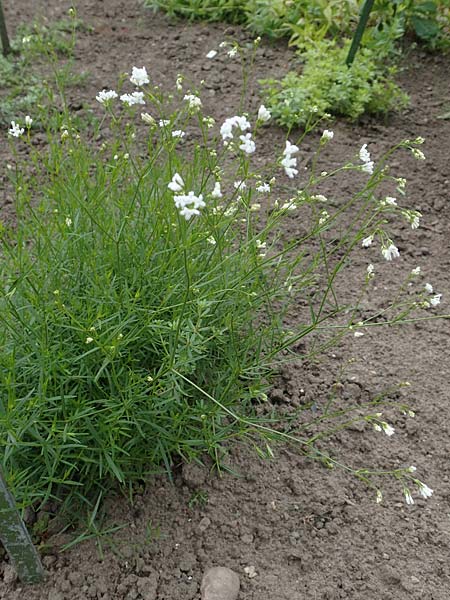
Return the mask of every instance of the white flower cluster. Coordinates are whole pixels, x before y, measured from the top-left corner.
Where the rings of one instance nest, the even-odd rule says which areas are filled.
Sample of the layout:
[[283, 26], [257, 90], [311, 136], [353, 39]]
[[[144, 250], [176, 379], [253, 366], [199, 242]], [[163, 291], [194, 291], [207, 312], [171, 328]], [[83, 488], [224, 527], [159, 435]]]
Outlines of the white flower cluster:
[[[130, 78], [131, 83], [138, 87], [141, 87], [150, 81], [145, 67], [140, 68], [134, 67], [132, 69], [132, 74]], [[130, 94], [124, 94], [120, 96], [120, 100], [126, 105], [131, 106], [138, 104], [145, 104], [144, 96], [143, 92], [137, 91]], [[104, 105], [109, 103], [118, 97], [117, 91], [112, 90], [102, 90], [97, 94], [96, 99], [99, 103]]]
[[142, 87], [144, 85], [149, 83], [149, 78], [145, 67], [140, 68], [134, 67], [132, 69], [132, 74], [130, 78], [131, 82], [138, 87]]
[[[179, 210], [179, 214], [189, 221], [193, 216], [200, 215], [200, 209], [206, 207], [202, 194], [197, 196], [193, 191], [189, 191], [187, 194], [181, 193], [183, 194], [174, 195], [174, 201], [175, 205]], [[174, 192], [183, 192], [185, 187], [182, 177], [177, 173], [175, 173], [168, 185], [169, 189]]]
[[8, 132], [11, 137], [20, 137], [25, 132], [24, 128], [20, 127], [20, 125], [14, 121], [11, 121], [11, 126]]
[[268, 122], [271, 118], [271, 114], [269, 110], [263, 105], [261, 105], [258, 111], [257, 120], [263, 122]]
[[398, 249], [389, 239], [389, 244], [387, 245], [382, 244], [382, 254], [384, 258], [388, 261], [392, 261], [394, 258], [398, 258], [400, 254], [399, 253]]
[[[421, 495], [425, 500], [431, 497], [433, 493], [432, 489], [420, 480], [414, 478], [412, 480], [417, 486]], [[404, 487], [403, 491], [405, 499], [407, 505], [414, 505], [414, 500], [408, 487]], [[416, 469], [413, 465], [408, 470], [413, 473]]]
[[251, 133], [244, 134], [244, 132], [251, 128], [251, 124], [245, 116], [233, 116], [225, 120], [221, 127], [220, 132], [225, 145], [227, 145], [229, 140], [233, 140], [233, 128], [238, 128], [243, 133], [239, 137], [241, 143], [238, 148], [247, 154], [251, 154], [255, 152], [256, 148], [255, 142], [253, 141]]
[[334, 132], [330, 130], [325, 129], [322, 134], [321, 138], [321, 142], [324, 143], [325, 143], [333, 139], [334, 135]]
[[106, 104], [110, 101], [118, 97], [118, 94], [113, 90], [102, 90], [97, 94], [96, 99], [97, 101], [102, 104]]
[[192, 94], [185, 94], [184, 98], [188, 103], [189, 104], [189, 108], [193, 110], [199, 110], [202, 105], [201, 99], [196, 95]]
[[125, 104], [129, 106], [138, 105], [136, 104], [144, 105], [145, 103], [144, 96], [143, 92], [136, 91], [130, 94], [124, 94], [120, 96], [120, 100]]
[[295, 168], [297, 165], [297, 158], [292, 156], [299, 151], [299, 148], [288, 140], [286, 140], [286, 144], [285, 148], [283, 152], [283, 159], [281, 160], [281, 164], [284, 168], [286, 175], [291, 178], [298, 174], [298, 170]]
[[382, 413], [376, 413], [375, 417], [377, 418], [377, 421], [373, 424], [374, 430], [379, 432], [383, 431], [386, 435], [390, 437], [391, 436], [395, 433], [395, 429], [389, 424], [385, 421], [379, 420], [382, 415]]
[[373, 174], [374, 167], [374, 163], [371, 159], [370, 153], [368, 152], [367, 148], [367, 144], [364, 144], [361, 148], [359, 152], [359, 157], [363, 164], [361, 167], [362, 170], [370, 174]]
[[440, 304], [442, 295], [441, 293], [438, 294], [434, 292], [434, 288], [433, 287], [430, 283], [426, 283], [424, 287], [426, 292], [432, 296], [425, 300], [423, 304], [425, 308], [434, 307], [438, 306]]

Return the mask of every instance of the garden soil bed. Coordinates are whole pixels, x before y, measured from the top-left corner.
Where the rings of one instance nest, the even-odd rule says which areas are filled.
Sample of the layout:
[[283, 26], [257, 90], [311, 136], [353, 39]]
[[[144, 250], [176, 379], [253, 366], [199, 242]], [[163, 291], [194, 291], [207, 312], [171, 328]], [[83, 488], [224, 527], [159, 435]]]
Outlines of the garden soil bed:
[[[202, 573], [212, 565], [231, 567], [241, 578], [240, 600], [354, 599], [359, 600], [449, 600], [450, 590], [450, 321], [442, 318], [399, 327], [372, 328], [361, 339], [349, 335], [338, 348], [326, 353], [316, 363], [296, 363], [283, 372], [269, 400], [281, 415], [304, 403], [318, 411], [336, 382], [341, 402], [356, 403], [406, 380], [412, 384], [400, 393], [417, 415], [413, 419], [388, 409], [386, 415], [397, 431], [391, 438], [361, 426], [333, 435], [328, 447], [352, 466], [393, 468], [415, 464], [418, 475], [435, 491], [431, 499], [406, 506], [400, 486], [386, 480], [383, 503], [376, 505], [374, 492], [340, 469], [329, 470], [301, 456], [295, 448], [276, 448], [275, 460], [264, 461], [242, 447], [230, 448], [228, 463], [237, 474], [218, 474], [206, 468], [184, 466], [174, 472], [173, 484], [161, 476], [144, 484], [131, 505], [119, 495], [107, 501], [105, 526], [126, 525], [119, 532], [101, 536], [102, 553], [94, 537], [61, 553], [59, 545], [72, 539], [68, 533], [49, 538], [44, 561], [48, 576], [44, 585], [27, 587], [18, 584], [6, 560], [0, 561], [0, 600], [194, 600], [199, 598]], [[422, 135], [427, 161], [416, 161], [404, 150], [390, 161], [393, 174], [408, 178], [407, 205], [423, 212], [423, 226], [416, 232], [400, 227], [394, 238], [402, 255], [391, 265], [379, 259], [377, 249], [360, 250], [341, 284], [342, 295], [360, 285], [368, 263], [373, 261], [378, 275], [373, 297], [364, 300], [368, 307], [377, 305], [401, 276], [419, 264], [426, 278], [444, 297], [437, 313], [450, 313], [450, 120], [437, 118], [450, 109], [450, 56], [428, 55], [419, 50], [410, 51], [398, 79], [411, 97], [411, 107], [402, 114], [390, 116], [387, 120], [366, 119], [357, 124], [338, 121], [331, 126], [336, 132], [322, 159], [328, 170], [354, 155], [365, 142], [375, 158], [397, 141]], [[177, 23], [147, 10], [135, 0], [80, 0], [77, 4], [78, 15], [92, 30], [78, 33], [77, 65], [91, 74], [86, 83], [71, 94], [74, 108], [84, 102], [94, 106], [97, 91], [115, 86], [118, 74], [144, 64], [157, 84], [172, 90], [178, 72], [193, 81], [205, 80], [202, 98], [206, 109], [218, 122], [238, 112], [240, 67], [224, 53], [212, 62], [204, 56], [226, 37], [243, 41], [251, 39], [247, 31], [224, 25]], [[53, 21], [67, 14], [70, 2], [54, 0], [5, 0], [4, 6], [10, 29], [39, 16]], [[255, 61], [255, 79], [283, 75], [293, 55], [284, 43], [270, 44], [263, 41]], [[274, 147], [283, 148], [285, 132], [271, 125], [261, 139], [255, 160], [271, 159]], [[321, 190], [333, 198], [344, 197], [352, 187], [352, 174], [340, 179], [338, 187]], [[285, 235], [296, 236], [301, 226], [298, 215], [290, 215]], [[301, 148], [304, 158], [318, 144], [319, 134], [312, 134]], [[0, 196], [3, 214], [12, 212], [6, 184]], [[3, 133], [0, 154], [2, 165], [11, 159]], [[254, 107], [259, 104], [255, 92], [251, 99]], [[344, 365], [348, 365], [343, 378], [338, 376]]]

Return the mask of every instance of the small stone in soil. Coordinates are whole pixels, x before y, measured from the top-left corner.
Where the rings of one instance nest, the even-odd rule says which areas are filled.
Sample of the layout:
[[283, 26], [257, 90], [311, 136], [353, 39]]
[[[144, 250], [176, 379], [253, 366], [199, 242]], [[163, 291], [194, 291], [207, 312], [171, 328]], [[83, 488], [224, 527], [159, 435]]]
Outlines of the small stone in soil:
[[12, 565], [8, 564], [6, 564], [3, 569], [3, 580], [6, 585], [9, 585], [15, 582], [17, 578], [17, 574], [16, 571]]
[[204, 574], [201, 585], [201, 596], [202, 600], [236, 600], [239, 594], [240, 584], [239, 576], [233, 571], [226, 567], [213, 567]]
[[211, 520], [207, 517], [205, 515], [200, 521], [198, 525], [198, 528], [200, 532], [204, 532], [211, 524]]
[[255, 578], [257, 575], [256, 568], [252, 565], [251, 565], [244, 568], [244, 571], [250, 579]]

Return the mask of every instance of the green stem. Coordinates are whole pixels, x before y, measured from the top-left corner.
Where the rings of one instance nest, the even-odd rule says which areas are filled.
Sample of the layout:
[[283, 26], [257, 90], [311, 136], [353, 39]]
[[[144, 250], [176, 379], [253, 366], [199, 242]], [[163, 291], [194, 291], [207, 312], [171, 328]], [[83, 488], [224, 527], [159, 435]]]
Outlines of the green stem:
[[346, 61], [346, 65], [349, 66], [353, 63], [355, 56], [360, 44], [363, 34], [368, 22], [369, 16], [374, 4], [374, 0], [366, 0], [363, 6], [358, 24], [352, 42]]
[[20, 516], [12, 496], [6, 485], [6, 483], [0, 469], [0, 538], [10, 558], [16, 569], [20, 580], [24, 583], [37, 583], [42, 581], [44, 573], [40, 559], [24, 523]]

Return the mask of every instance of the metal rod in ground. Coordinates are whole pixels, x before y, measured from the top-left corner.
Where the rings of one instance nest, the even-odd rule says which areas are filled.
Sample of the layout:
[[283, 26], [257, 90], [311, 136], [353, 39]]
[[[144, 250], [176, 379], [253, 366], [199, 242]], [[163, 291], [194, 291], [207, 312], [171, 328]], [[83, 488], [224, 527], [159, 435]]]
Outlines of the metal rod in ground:
[[19, 513], [12, 495], [8, 489], [0, 468], [0, 539], [10, 558], [13, 565], [16, 569], [20, 581], [24, 583], [37, 583], [42, 581], [44, 573], [40, 558], [33, 544], [27, 529]]
[[7, 31], [3, 8], [2, 4], [2, 0], [0, 0], [0, 36], [2, 44], [3, 51], [3, 55], [6, 56], [11, 52], [11, 48]]
[[353, 62], [358, 49], [365, 29], [369, 18], [370, 13], [373, 7], [375, 0], [366, 0], [363, 6], [358, 24], [352, 42], [346, 61], [347, 66], [350, 66]]

